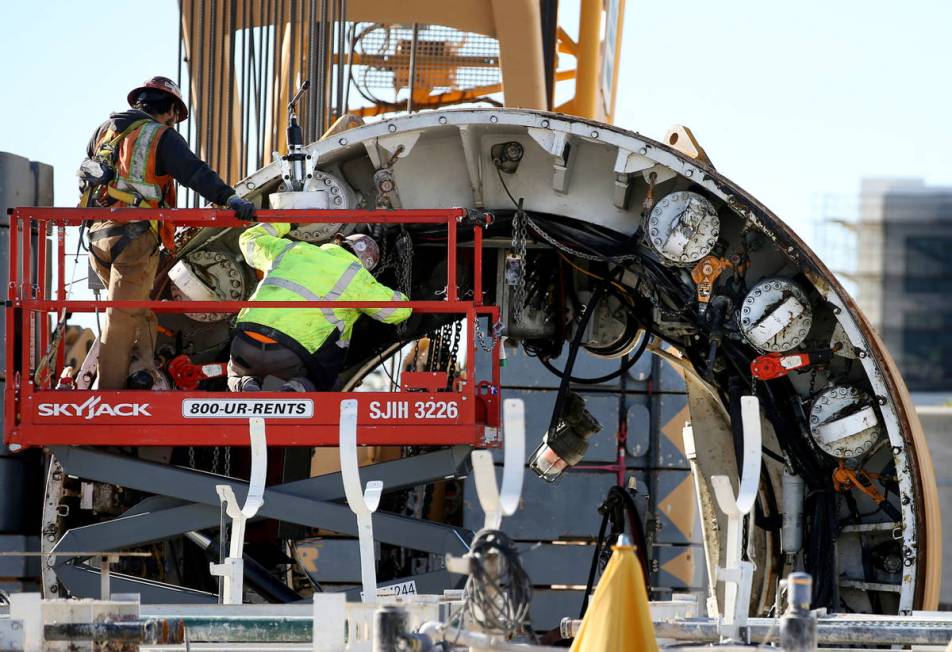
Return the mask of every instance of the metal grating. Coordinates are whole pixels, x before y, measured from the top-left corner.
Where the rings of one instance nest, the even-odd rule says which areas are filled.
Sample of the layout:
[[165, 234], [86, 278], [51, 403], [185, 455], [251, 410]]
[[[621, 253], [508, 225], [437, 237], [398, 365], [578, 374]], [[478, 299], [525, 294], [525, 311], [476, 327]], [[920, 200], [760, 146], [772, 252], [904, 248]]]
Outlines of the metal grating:
[[[502, 83], [499, 67], [499, 45], [497, 40], [487, 36], [435, 25], [419, 25], [416, 57], [416, 72], [413, 86], [415, 95], [425, 91], [429, 94], [469, 89]], [[376, 97], [385, 90], [395, 94], [409, 87], [410, 56], [413, 39], [413, 26], [372, 24], [358, 30], [355, 42], [355, 59], [363, 65], [354, 65], [353, 77], [356, 84]]]

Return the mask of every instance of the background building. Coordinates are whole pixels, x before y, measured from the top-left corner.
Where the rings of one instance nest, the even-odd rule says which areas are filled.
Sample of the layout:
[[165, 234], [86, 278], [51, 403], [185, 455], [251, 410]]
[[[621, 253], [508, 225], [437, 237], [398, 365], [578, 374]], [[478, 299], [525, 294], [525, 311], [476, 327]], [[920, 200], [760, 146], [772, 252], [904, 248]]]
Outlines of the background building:
[[837, 195], [823, 195], [814, 203], [819, 220], [813, 243], [821, 257], [842, 279], [896, 360], [911, 391], [924, 403], [943, 402], [945, 394], [952, 394], [952, 300], [948, 287], [952, 277], [952, 187], [927, 186], [922, 179], [863, 179], [858, 201]]

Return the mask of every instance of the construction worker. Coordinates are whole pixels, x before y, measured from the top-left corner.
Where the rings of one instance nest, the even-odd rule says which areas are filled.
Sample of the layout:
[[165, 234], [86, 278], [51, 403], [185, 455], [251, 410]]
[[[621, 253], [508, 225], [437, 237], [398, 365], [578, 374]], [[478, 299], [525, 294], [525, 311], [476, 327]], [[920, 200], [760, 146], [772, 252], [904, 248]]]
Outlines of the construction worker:
[[[176, 207], [175, 181], [185, 185], [212, 203], [234, 209], [239, 218], [253, 220], [255, 205], [239, 196], [204, 162], [193, 153], [182, 136], [172, 126], [188, 118], [188, 109], [176, 84], [166, 77], [153, 77], [129, 93], [127, 99], [131, 110], [111, 114], [93, 135], [87, 148], [87, 157], [80, 169], [84, 207]], [[90, 227], [89, 262], [108, 290], [108, 300], [148, 300], [156, 275], [159, 245], [172, 251], [175, 226], [169, 223], [96, 221]], [[98, 389], [118, 389], [126, 387], [149, 388], [156, 377], [154, 369], [154, 344], [158, 322], [151, 310], [108, 308], [101, 336], [98, 372]], [[134, 347], [142, 369], [134, 379], [129, 379], [130, 362]]]
[[[362, 313], [387, 324], [401, 323], [412, 315], [409, 308], [252, 308], [240, 311], [237, 321], [238, 332], [231, 344], [228, 385], [232, 391], [260, 391], [264, 377], [271, 376], [284, 381], [281, 391], [325, 391], [333, 389], [344, 363], [354, 324]], [[407, 301], [406, 296], [379, 283], [370, 272], [379, 260], [379, 248], [371, 236], [354, 235], [320, 246], [284, 239], [293, 226], [286, 223], [262, 223], [247, 229], [239, 239], [240, 249], [249, 265], [266, 273], [250, 301]]]

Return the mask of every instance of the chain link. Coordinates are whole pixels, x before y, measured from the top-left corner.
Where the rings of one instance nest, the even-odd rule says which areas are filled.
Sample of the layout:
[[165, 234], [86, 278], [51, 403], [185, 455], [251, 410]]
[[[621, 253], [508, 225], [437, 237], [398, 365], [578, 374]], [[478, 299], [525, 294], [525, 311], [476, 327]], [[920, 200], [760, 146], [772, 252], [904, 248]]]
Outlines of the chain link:
[[188, 450], [188, 461], [190, 469], [196, 469], [196, 452], [194, 446], [190, 446]]
[[587, 260], [599, 262], [625, 262], [639, 259], [639, 254], [630, 254], [619, 256], [599, 256], [582, 252], [561, 243], [556, 240], [539, 227], [530, 217], [526, 216], [528, 226], [534, 230], [541, 238], [554, 247], [559, 250], [574, 256]]
[[493, 326], [491, 330], [491, 336], [484, 334], [479, 325], [479, 318], [475, 317], [473, 325], [477, 345], [484, 351], [489, 352], [493, 350], [499, 341], [504, 327], [501, 321], [497, 321]]
[[513, 277], [510, 310], [513, 322], [521, 322], [526, 300], [526, 223], [529, 216], [520, 208], [513, 219], [512, 252], [507, 261], [507, 269], [509, 265], [509, 259], [513, 262]]
[[220, 452], [220, 448], [216, 446], [213, 450], [211, 469], [210, 468], [211, 473], [217, 473], [218, 471], [219, 458]]
[[[398, 258], [397, 263], [397, 274], [399, 289], [409, 300], [411, 296], [413, 245], [411, 237], [405, 227], [401, 226], [401, 232], [398, 238], [398, 242], [403, 244], [402, 252], [399, 244], [394, 247], [397, 251]], [[406, 334], [406, 320], [397, 324], [397, 334], [402, 337]]]
[[447, 371], [448, 379], [447, 390], [452, 391], [454, 381], [458, 370], [457, 357], [461, 335], [462, 327], [462, 320], [458, 320], [452, 325], [453, 331], [449, 352], [449, 356], [447, 362]]
[[225, 476], [231, 477], [231, 456], [232, 448], [229, 446], [225, 447], [224, 462], [224, 472]]

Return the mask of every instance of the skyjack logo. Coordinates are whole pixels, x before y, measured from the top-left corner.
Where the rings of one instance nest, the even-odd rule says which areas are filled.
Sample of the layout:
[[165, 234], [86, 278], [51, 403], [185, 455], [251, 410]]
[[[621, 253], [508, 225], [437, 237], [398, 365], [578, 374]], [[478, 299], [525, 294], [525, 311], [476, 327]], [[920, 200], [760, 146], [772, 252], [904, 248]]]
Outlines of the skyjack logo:
[[101, 398], [94, 395], [81, 404], [71, 403], [44, 403], [38, 405], [38, 416], [45, 417], [82, 417], [88, 420], [98, 416], [129, 417], [141, 416], [148, 417], [152, 416], [149, 411], [150, 403], [124, 403], [114, 404], [103, 403]]

